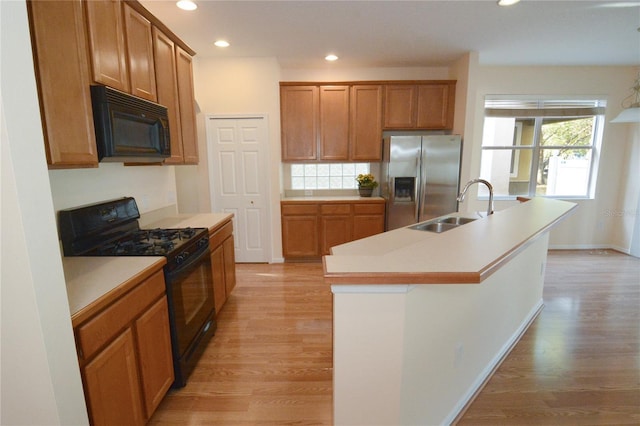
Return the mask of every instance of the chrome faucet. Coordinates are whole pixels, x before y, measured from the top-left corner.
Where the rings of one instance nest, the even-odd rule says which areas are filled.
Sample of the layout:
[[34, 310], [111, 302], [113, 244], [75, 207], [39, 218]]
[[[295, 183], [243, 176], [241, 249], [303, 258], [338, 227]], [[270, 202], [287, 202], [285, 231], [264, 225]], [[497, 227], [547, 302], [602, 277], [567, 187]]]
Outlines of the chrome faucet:
[[460, 202], [463, 202], [467, 191], [472, 184], [478, 183], [482, 183], [488, 187], [489, 193], [489, 200], [487, 212], [487, 216], [493, 214], [493, 187], [487, 180], [477, 178], [467, 182], [465, 186], [456, 199]]

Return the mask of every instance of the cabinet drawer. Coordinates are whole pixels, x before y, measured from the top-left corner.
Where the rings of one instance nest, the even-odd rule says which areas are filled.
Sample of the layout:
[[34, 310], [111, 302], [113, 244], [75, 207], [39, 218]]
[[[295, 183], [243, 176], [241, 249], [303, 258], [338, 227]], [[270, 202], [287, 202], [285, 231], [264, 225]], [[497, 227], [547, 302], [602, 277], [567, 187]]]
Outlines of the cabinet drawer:
[[356, 203], [354, 206], [354, 214], [358, 215], [363, 214], [384, 214], [385, 210], [385, 206], [383, 203], [369, 204]]
[[323, 215], [349, 215], [351, 211], [351, 204], [321, 204], [320, 207], [320, 213]]
[[141, 314], [143, 310], [159, 297], [165, 293], [164, 271], [160, 270], [138, 286], [123, 296], [111, 305], [81, 326], [77, 327], [76, 332], [77, 343], [81, 358], [88, 359], [102, 346], [121, 332], [123, 328]]
[[216, 231], [210, 235], [209, 240], [209, 246], [212, 251], [223, 243], [224, 240], [233, 234], [233, 224], [231, 220], [221, 228]]
[[282, 215], [317, 215], [317, 204], [283, 204], [281, 205]]

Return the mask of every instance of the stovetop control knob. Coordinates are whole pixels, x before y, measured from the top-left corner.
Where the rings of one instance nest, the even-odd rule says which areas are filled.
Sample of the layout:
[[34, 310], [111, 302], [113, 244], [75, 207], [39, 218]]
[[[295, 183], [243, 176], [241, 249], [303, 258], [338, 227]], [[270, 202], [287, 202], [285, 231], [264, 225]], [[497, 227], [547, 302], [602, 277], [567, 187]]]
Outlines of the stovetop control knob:
[[197, 247], [200, 248], [204, 246], [208, 243], [208, 238], [206, 237], [202, 237], [197, 243]]
[[181, 264], [189, 257], [189, 252], [187, 251], [183, 251], [183, 252], [177, 255], [176, 254], [175, 260], [176, 264], [180, 265]]

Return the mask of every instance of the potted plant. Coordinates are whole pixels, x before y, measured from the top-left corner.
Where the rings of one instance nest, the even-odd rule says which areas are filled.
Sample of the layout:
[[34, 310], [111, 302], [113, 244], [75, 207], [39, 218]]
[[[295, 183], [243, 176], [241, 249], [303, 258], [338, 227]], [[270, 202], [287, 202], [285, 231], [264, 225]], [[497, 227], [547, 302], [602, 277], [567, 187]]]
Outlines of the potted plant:
[[361, 197], [371, 197], [373, 190], [378, 186], [378, 182], [376, 182], [375, 177], [371, 174], [359, 174], [356, 179], [358, 183], [358, 187], [359, 193]]

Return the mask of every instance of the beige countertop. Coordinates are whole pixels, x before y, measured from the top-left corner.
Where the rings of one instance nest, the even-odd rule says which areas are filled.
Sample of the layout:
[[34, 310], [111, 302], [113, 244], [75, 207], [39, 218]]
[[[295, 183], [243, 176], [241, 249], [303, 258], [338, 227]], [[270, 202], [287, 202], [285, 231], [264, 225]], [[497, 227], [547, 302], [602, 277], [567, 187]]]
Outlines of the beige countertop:
[[361, 197], [357, 195], [352, 196], [309, 196], [289, 197], [281, 198], [281, 202], [308, 202], [312, 203], [325, 202], [371, 202], [384, 202], [384, 198], [380, 197]]
[[[68, 298], [72, 320], [74, 326], [83, 321], [93, 312], [105, 306], [115, 298], [120, 296], [164, 266], [167, 260], [163, 257], [149, 256], [127, 256], [105, 257], [79, 256], [79, 257], [62, 257]], [[211, 213], [209, 214], [185, 214], [173, 215], [144, 226], [145, 230], [160, 227], [168, 228], [173, 227], [194, 227], [208, 228], [210, 233], [214, 231], [233, 218], [233, 214], [223, 213]]]
[[86, 319], [87, 313], [99, 309], [111, 300], [125, 293], [140, 282], [162, 268], [166, 263], [166, 259], [162, 257], [151, 256], [81, 257], [62, 257], [65, 276], [68, 300], [74, 326]]
[[169, 216], [160, 220], [152, 222], [145, 226], [145, 228], [178, 228], [182, 227], [203, 228], [208, 228], [210, 233], [214, 231], [225, 223], [233, 218], [233, 213], [202, 213], [200, 214], [180, 214]]
[[341, 245], [332, 248], [332, 254], [323, 258], [325, 277], [331, 284], [390, 284], [479, 283], [496, 270], [520, 249], [569, 214], [576, 207], [575, 203], [543, 198], [535, 198], [528, 201], [442, 233], [436, 233], [402, 228]]

